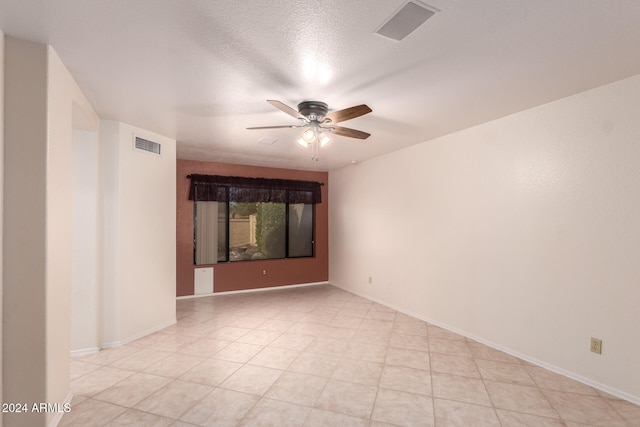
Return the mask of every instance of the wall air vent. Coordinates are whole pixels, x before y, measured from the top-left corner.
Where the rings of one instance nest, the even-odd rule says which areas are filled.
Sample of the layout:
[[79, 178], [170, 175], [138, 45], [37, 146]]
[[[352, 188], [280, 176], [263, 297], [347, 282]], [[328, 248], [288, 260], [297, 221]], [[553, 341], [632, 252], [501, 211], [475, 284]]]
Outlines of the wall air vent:
[[414, 0], [410, 0], [399, 9], [375, 31], [378, 34], [396, 41], [401, 41], [437, 12], [440, 10]]
[[153, 154], [157, 155], [161, 155], [161, 144], [151, 141], [134, 135], [134, 149], [147, 152]]

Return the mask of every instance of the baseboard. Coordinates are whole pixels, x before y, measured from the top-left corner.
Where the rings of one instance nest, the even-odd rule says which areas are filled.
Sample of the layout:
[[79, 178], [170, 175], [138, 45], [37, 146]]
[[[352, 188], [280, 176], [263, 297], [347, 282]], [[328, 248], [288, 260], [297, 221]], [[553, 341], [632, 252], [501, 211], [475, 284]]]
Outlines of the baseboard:
[[634, 396], [627, 393], [599, 383], [588, 378], [583, 377], [579, 375], [513, 350], [494, 343], [490, 341], [434, 320], [425, 317], [402, 308], [362, 293], [332, 285], [351, 293], [388, 307], [400, 312], [444, 329], [481, 343], [490, 347], [526, 361], [532, 364], [569, 378], [609, 394], [613, 396], [630, 402], [640, 406], [640, 397]]
[[[57, 427], [61, 420], [65, 412], [63, 411], [57, 411], [49, 424], [49, 427]], [[73, 399], [73, 392], [69, 391], [61, 407], [64, 408], [68, 405], [70, 407], [72, 399]]]
[[277, 286], [241, 290], [227, 291], [217, 292], [206, 294], [192, 295], [182, 296], [176, 297], [176, 300], [190, 299], [204, 297], [220, 295], [226, 295], [242, 293], [260, 292], [267, 291], [296, 288], [312, 286], [325, 285], [329, 284], [328, 280], [321, 282], [315, 282], [300, 284]]
[[129, 343], [136, 340], [165, 328], [173, 325], [177, 323], [177, 320], [174, 319], [170, 321], [140, 333], [121, 341], [110, 342], [101, 344], [99, 348], [104, 349], [118, 347]]
[[71, 353], [71, 357], [74, 357], [86, 355], [95, 353], [99, 351], [100, 351], [100, 347], [91, 347], [93, 348], [89, 348], [77, 350], [72, 350]]

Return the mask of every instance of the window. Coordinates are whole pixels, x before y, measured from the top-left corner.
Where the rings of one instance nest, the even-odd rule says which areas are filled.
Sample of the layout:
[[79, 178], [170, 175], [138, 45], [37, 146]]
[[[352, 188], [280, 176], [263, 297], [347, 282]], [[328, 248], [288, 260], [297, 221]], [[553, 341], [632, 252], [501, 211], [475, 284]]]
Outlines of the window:
[[188, 176], [191, 180], [189, 199], [194, 201], [194, 261], [196, 265], [211, 264], [223, 261], [235, 261], [305, 257], [314, 257], [314, 220], [315, 204], [321, 202], [321, 183], [317, 182], [278, 179], [235, 177], [211, 175], [193, 175]]
[[200, 265], [228, 261], [240, 261], [305, 257], [313, 257], [314, 204], [297, 203], [196, 201], [194, 212], [194, 252], [195, 264]]

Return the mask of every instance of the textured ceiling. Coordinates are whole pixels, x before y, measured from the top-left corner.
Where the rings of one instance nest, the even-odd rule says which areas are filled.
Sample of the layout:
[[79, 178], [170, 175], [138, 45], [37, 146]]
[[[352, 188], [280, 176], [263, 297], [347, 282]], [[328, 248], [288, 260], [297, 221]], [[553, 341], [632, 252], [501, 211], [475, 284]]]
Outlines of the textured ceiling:
[[[330, 170], [430, 139], [640, 73], [640, 2], [633, 0], [427, 0], [427, 4], [441, 10], [401, 42], [391, 41], [373, 32], [403, 4], [405, 0], [318, 0], [314, 1], [170, 0], [0, 0], [0, 29], [7, 35], [51, 44], [101, 117], [125, 122], [177, 139], [179, 158], [217, 161], [316, 170]], [[299, 129], [251, 131], [245, 127], [296, 124], [296, 120], [270, 106], [265, 100], [274, 98], [294, 107], [302, 100], [321, 100], [333, 111], [366, 102], [374, 112], [340, 124], [373, 134], [366, 142], [337, 136], [321, 151], [319, 163], [310, 160], [310, 152], [295, 145]], [[262, 136], [278, 138], [272, 146], [256, 143]]]

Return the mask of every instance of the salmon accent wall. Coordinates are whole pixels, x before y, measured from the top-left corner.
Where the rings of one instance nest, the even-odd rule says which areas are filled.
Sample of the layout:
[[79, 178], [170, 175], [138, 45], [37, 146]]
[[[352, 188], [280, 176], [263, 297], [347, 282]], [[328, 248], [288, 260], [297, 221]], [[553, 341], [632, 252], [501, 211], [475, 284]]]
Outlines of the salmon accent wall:
[[214, 292], [218, 292], [253, 289], [328, 281], [328, 173], [324, 172], [305, 171], [186, 160], [177, 160], [177, 265], [176, 296], [188, 296], [194, 294], [194, 271], [195, 267], [193, 259], [193, 201], [188, 200], [190, 180], [186, 176], [190, 174], [201, 174], [303, 180], [320, 182], [325, 184], [322, 188], [322, 203], [315, 205], [315, 257], [309, 258], [224, 262], [214, 264]]

